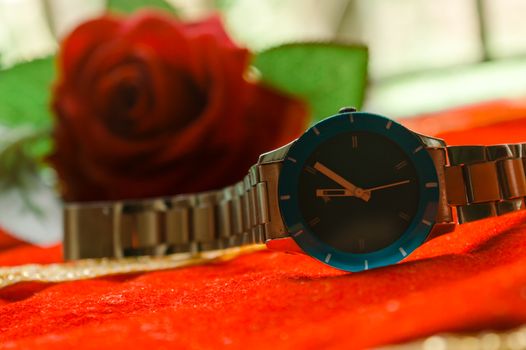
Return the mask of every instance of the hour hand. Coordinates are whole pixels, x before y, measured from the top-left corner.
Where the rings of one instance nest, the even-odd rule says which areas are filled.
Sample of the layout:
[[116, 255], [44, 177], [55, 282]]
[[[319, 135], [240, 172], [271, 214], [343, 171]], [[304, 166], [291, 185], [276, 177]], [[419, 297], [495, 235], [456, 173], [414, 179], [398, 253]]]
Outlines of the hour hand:
[[356, 191], [350, 191], [347, 189], [316, 189], [316, 197], [348, 197], [352, 196], [357, 197], [365, 201], [369, 201], [371, 194], [369, 191], [365, 191], [359, 188], [356, 188]]
[[344, 178], [322, 164], [318, 162], [314, 163], [314, 168], [332, 180], [340, 185], [345, 189], [349, 191], [349, 196], [353, 196], [361, 199], [365, 201], [368, 201], [370, 197], [370, 193], [368, 197], [366, 192], [362, 189], [356, 186]]
[[346, 189], [316, 189], [316, 196], [319, 197], [340, 197], [353, 196], [352, 192]]

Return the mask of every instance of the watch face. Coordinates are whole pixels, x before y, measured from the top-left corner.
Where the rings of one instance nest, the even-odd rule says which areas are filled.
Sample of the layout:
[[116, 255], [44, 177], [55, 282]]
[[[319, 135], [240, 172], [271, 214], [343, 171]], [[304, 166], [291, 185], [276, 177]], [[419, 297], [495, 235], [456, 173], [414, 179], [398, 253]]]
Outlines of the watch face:
[[319, 123], [306, 132], [290, 149], [284, 161], [279, 182], [280, 207], [284, 221], [292, 236], [306, 253], [332, 266], [349, 271], [357, 271], [392, 264], [402, 259], [420, 245], [427, 237], [434, 222], [438, 197], [438, 184], [435, 170], [431, 158], [418, 137], [402, 126], [382, 116], [355, 112], [336, 115]]
[[[320, 144], [307, 159], [300, 174], [298, 184], [298, 194], [300, 211], [310, 229], [319, 240], [341, 251], [353, 253], [370, 253], [389, 246], [399, 239], [408, 228], [417, 211], [419, 199], [419, 182], [414, 165], [409, 158], [398, 145], [386, 137], [370, 132], [350, 132], [342, 133]], [[348, 183], [355, 187], [350, 189], [343, 187]], [[341, 183], [340, 178], [346, 181]]]

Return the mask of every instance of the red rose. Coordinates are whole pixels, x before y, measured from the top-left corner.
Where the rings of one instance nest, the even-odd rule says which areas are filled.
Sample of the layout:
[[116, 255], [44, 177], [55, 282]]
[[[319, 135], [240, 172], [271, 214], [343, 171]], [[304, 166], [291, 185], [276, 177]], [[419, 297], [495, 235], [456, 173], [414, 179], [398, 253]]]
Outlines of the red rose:
[[55, 149], [49, 159], [58, 172], [64, 199], [78, 201], [135, 198], [201, 191], [225, 186], [241, 179], [260, 154], [290, 141], [302, 131], [306, 124], [306, 110], [300, 101], [244, 79], [250, 58], [249, 52], [236, 46], [227, 36], [218, 18], [191, 24], [182, 23], [160, 14], [144, 13], [128, 18], [104, 17], [81, 25], [64, 41], [59, 58], [59, 76], [52, 105], [56, 115], [54, 134]]

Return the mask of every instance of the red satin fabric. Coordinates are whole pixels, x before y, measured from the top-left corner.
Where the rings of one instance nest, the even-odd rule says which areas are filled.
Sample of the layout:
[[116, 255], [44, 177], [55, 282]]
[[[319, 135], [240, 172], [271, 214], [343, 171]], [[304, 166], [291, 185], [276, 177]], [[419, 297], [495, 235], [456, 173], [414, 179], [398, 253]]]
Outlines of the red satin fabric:
[[[526, 213], [518, 213], [464, 225], [453, 232], [428, 242], [402, 263], [394, 266], [352, 274], [335, 271], [305, 256], [266, 251], [243, 256], [228, 262], [205, 266], [63, 283], [24, 283], [0, 289], [0, 348], [62, 349], [213, 348], [316, 348], [362, 348], [412, 340], [439, 332], [460, 332], [513, 327], [526, 323]], [[460, 116], [473, 127], [439, 134], [453, 144], [526, 141], [526, 107], [503, 101], [444, 113], [436, 117], [444, 123]], [[40, 248], [12, 239], [5, 232], [0, 234], [0, 265], [60, 262], [60, 247]], [[406, 121], [409, 126], [428, 133], [428, 121]]]

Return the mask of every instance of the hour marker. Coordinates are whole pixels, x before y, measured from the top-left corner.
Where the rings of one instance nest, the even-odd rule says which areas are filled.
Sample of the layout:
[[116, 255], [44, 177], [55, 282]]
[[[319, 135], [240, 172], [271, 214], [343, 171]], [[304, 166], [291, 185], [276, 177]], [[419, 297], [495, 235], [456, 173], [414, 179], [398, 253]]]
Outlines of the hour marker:
[[428, 226], [431, 226], [432, 225], [430, 221], [424, 219], [423, 218], [422, 223]]
[[291, 157], [288, 157], [287, 159], [295, 163], [297, 162], [297, 160]]
[[307, 166], [303, 169], [309, 173], [314, 174], [318, 173], [316, 172], [318, 171], [314, 168], [310, 166]]
[[354, 119], [352, 114], [350, 114], [349, 117], [349, 121], [352, 123], [354, 123]]
[[316, 225], [320, 222], [320, 218], [318, 217], [316, 217], [312, 219], [308, 222], [309, 226], [311, 226], [311, 227]]
[[409, 221], [410, 220], [410, 216], [406, 213], [401, 211], [401, 212], [398, 213], [398, 216], [402, 219], [406, 221]]
[[404, 257], [407, 256], [407, 253], [402, 246], [401, 248], [400, 246], [399, 250], [403, 257], [404, 255]]
[[423, 149], [423, 146], [421, 145], [417, 147], [413, 152], [414, 153], [416, 153]]
[[293, 236], [296, 237], [298, 236], [304, 232], [302, 229], [298, 230], [297, 232], [293, 233]]
[[392, 121], [389, 120], [386, 125], [386, 129], [390, 130], [388, 129], [390, 129], [392, 125]]
[[436, 182], [429, 182], [425, 184], [425, 187], [428, 188], [434, 188], [438, 186], [438, 183]]
[[319, 130], [315, 127], [312, 128], [312, 129], [315, 134], [318, 135], [320, 134]]
[[364, 260], [364, 270], [368, 270], [369, 266], [368, 265], [368, 260]]
[[280, 198], [282, 200], [288, 200], [290, 199], [290, 195], [281, 195]]
[[407, 166], [408, 162], [405, 160], [402, 161], [395, 165], [395, 169], [398, 170], [400, 170], [406, 166]]
[[358, 137], [355, 135], [353, 135], [352, 138], [352, 148], [357, 148], [358, 146]]
[[332, 254], [330, 253], [328, 253], [325, 258], [324, 260], [326, 264], [327, 263], [330, 261], [330, 260], [332, 256]]
[[363, 251], [365, 248], [365, 241], [364, 239], [360, 239], [358, 240], [359, 248], [359, 249]]

